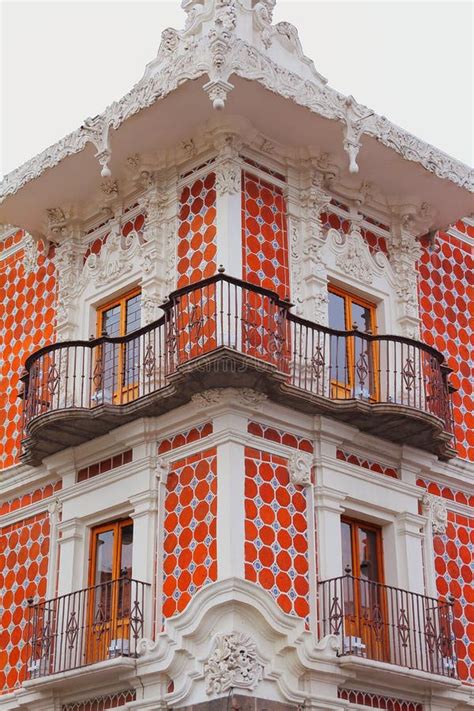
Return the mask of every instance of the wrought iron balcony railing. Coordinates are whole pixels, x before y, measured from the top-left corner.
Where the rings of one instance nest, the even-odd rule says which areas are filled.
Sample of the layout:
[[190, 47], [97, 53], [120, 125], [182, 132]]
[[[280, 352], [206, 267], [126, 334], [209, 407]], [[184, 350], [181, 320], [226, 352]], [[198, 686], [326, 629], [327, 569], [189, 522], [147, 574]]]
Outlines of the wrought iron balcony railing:
[[[125, 337], [58, 343], [41, 349], [27, 359], [24, 377], [24, 438], [26, 442], [37, 430], [36, 421], [49, 421], [56, 416], [58, 432], [52, 435], [43, 455], [81, 441], [78, 413], [91, 412], [94, 420], [93, 436], [97, 436], [100, 421], [111, 429], [127, 413], [145, 412], [152, 399], [162, 394], [194, 367], [202, 371], [219, 357], [233, 358], [240, 366], [231, 371], [235, 382], [252, 368], [262, 377], [273, 378], [270, 389], [280, 401], [292, 401], [293, 406], [338, 417], [368, 431], [382, 427], [387, 438], [426, 448], [448, 456], [452, 434], [450, 394], [447, 378], [449, 372], [440, 353], [425, 344], [399, 336], [373, 335], [356, 331], [336, 331], [290, 314], [290, 304], [272, 292], [223, 274], [174, 292], [163, 308], [164, 315], [155, 322]], [[419, 430], [402, 431], [400, 415], [411, 417]], [[67, 412], [75, 414], [74, 426], [68, 429]], [[182, 398], [190, 389], [189, 383], [176, 395]], [[214, 386], [210, 375], [205, 386]]]
[[453, 678], [457, 677], [456, 661], [452, 628], [452, 603], [348, 575], [319, 583], [319, 604], [320, 638], [332, 634], [340, 637], [340, 656], [350, 655], [397, 665], [407, 668]]
[[80, 668], [95, 663], [118, 657], [137, 657], [137, 643], [144, 635], [144, 617], [146, 589], [148, 584], [127, 577], [103, 583], [29, 606], [29, 652], [27, 662], [27, 678], [32, 679]]

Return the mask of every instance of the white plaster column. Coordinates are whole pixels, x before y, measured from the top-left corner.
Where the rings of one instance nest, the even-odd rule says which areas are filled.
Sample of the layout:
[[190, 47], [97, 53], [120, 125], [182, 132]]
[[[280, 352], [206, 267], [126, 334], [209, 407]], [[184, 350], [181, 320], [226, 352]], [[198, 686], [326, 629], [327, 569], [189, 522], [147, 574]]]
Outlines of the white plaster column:
[[448, 521], [448, 512], [445, 500], [432, 494], [424, 493], [422, 500], [422, 509], [424, 514], [423, 541], [423, 551], [426, 594], [433, 597], [437, 597], [435, 561], [435, 555], [433, 541], [434, 534], [441, 535], [445, 533]]
[[301, 202], [303, 208], [304, 224], [304, 238], [301, 258], [302, 264], [301, 274], [304, 286], [302, 315], [306, 318], [327, 326], [328, 320], [328, 304], [327, 287], [328, 283], [327, 268], [324, 261], [323, 250], [325, 237], [321, 221], [321, 214], [330, 203], [331, 197], [324, 187], [324, 179], [321, 173], [315, 170], [311, 172], [310, 187], [302, 193]]
[[424, 595], [425, 589], [423, 571], [423, 555], [422, 551], [423, 531], [425, 521], [424, 517], [407, 512], [402, 512], [397, 516], [396, 523], [396, 569], [398, 573], [398, 579], [396, 585], [400, 588], [419, 593]]
[[59, 555], [60, 562], [58, 580], [58, 594], [59, 596], [75, 591], [83, 589], [87, 584], [84, 578], [84, 572], [87, 561], [85, 557], [85, 535], [86, 531], [84, 523], [79, 518], [71, 518], [58, 524], [57, 529], [58, 533]]
[[244, 494], [245, 478], [245, 464], [244, 447], [240, 440], [245, 435], [247, 427], [247, 418], [239, 414], [228, 413], [217, 416], [214, 420], [214, 432], [225, 432], [229, 435], [225, 442], [217, 446], [217, 541], [218, 575], [219, 580], [231, 577], [245, 578], [244, 556], [245, 528]]
[[[131, 516], [133, 523], [132, 570], [133, 580], [148, 584], [144, 591], [144, 603], [143, 616], [144, 622], [143, 637], [152, 637], [152, 612], [153, 600], [156, 584], [156, 547], [158, 520], [157, 521], [158, 501], [156, 488], [147, 490], [130, 498], [129, 501], [133, 508]], [[132, 594], [137, 593], [139, 598], [141, 594], [140, 586], [132, 586]]]
[[342, 564], [341, 517], [344, 512], [344, 503], [346, 496], [343, 492], [324, 486], [314, 486], [314, 494], [316, 521], [316, 533], [318, 545], [318, 579], [322, 581], [343, 575]]
[[242, 279], [242, 260], [241, 175], [242, 170], [239, 155], [239, 141], [234, 135], [228, 134], [220, 137], [216, 142], [216, 147], [219, 153], [216, 166], [216, 205], [217, 213], [216, 224], [217, 230], [216, 241], [217, 247], [216, 262], [218, 266], [222, 265], [226, 273], [237, 278]]
[[59, 561], [59, 554], [58, 527], [61, 521], [61, 517], [62, 505], [60, 499], [56, 498], [48, 505], [48, 512], [50, 524], [50, 542], [47, 577], [47, 587], [46, 598], [50, 599], [56, 596], [56, 585]]

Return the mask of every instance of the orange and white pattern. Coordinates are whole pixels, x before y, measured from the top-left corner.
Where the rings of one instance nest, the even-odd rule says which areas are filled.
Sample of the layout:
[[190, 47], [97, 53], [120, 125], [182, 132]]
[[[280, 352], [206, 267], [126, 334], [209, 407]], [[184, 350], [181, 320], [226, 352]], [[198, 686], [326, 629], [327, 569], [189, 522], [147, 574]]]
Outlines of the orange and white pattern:
[[216, 177], [215, 173], [209, 173], [206, 177], [197, 179], [193, 183], [182, 190], [180, 200], [177, 257], [177, 266], [178, 276], [177, 287], [181, 288], [200, 281], [216, 273], [216, 191], [215, 187]]
[[288, 298], [290, 289], [287, 226], [286, 202], [281, 188], [260, 179], [248, 172], [244, 171], [242, 177], [242, 276], [243, 280], [277, 292], [281, 298]]
[[[54, 247], [47, 248], [40, 242], [36, 270], [26, 274], [23, 262], [23, 252], [21, 248], [2, 261], [0, 252], [0, 303], [4, 305], [0, 315], [0, 347], [2, 354], [2, 360], [0, 378], [0, 410], [5, 414], [0, 423], [0, 469], [4, 469], [19, 462], [22, 416], [22, 404], [18, 396], [21, 384], [20, 379], [26, 358], [32, 353], [43, 346], [51, 344], [55, 340], [56, 300], [56, 288], [55, 267], [53, 261]], [[14, 244], [18, 244], [23, 233], [19, 232], [13, 237], [7, 239]]]
[[458, 390], [452, 394], [454, 425], [454, 430], [458, 455], [462, 458], [474, 461], [474, 412], [472, 396], [474, 377], [472, 365], [472, 349], [474, 345], [472, 326], [472, 307], [474, 300], [472, 277], [474, 273], [474, 261], [471, 247], [466, 243], [451, 235], [441, 233], [434, 249], [430, 249], [427, 242], [423, 243], [424, 250], [419, 263], [419, 297], [422, 340], [445, 354], [448, 366], [454, 370], [449, 382]]
[[308, 619], [309, 611], [309, 586], [308, 541], [306, 511], [307, 503], [304, 489], [290, 482], [287, 459], [251, 448], [245, 448], [245, 577], [269, 592], [284, 612]]
[[448, 522], [445, 534], [438, 534], [433, 537], [437, 592], [442, 599], [451, 594], [454, 598], [453, 613], [453, 632], [456, 638], [456, 654], [459, 679], [469, 682], [474, 678], [474, 524], [474, 518], [449, 510], [449, 501], [474, 507], [474, 497], [464, 492], [421, 479], [417, 479], [417, 485], [427, 489], [428, 493], [447, 499], [448, 513]]
[[47, 587], [47, 577], [50, 543], [50, 528], [49, 515], [45, 512], [0, 529], [0, 569], [4, 573], [0, 575], [1, 585], [0, 599], [2, 612], [0, 623], [0, 688], [4, 694], [18, 687], [25, 678], [28, 652], [28, 600], [32, 599], [36, 603], [45, 598]]
[[164, 576], [162, 617], [167, 618], [183, 611], [196, 591], [208, 584], [217, 580], [217, 553], [216, 530], [217, 504], [217, 464], [216, 449], [213, 448], [174, 462], [167, 481], [165, 503], [163, 572]]

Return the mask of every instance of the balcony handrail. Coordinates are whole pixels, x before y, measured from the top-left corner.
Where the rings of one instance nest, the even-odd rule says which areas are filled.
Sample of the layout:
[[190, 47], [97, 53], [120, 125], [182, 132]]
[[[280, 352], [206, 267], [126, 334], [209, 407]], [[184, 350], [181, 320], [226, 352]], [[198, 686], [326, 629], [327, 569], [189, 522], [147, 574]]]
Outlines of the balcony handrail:
[[72, 670], [117, 657], [136, 657], [138, 653], [138, 643], [146, 634], [146, 630], [149, 625], [149, 601], [147, 591], [151, 584], [124, 576], [38, 602], [28, 601], [28, 652], [26, 660], [26, 677], [32, 679]]
[[455, 637], [453, 633], [453, 618], [454, 600], [432, 597], [375, 581], [364, 579], [347, 573], [339, 577], [318, 581], [319, 630], [321, 639], [331, 633], [341, 638], [339, 656], [352, 655], [453, 678], [457, 677], [457, 668], [455, 650]]
[[269, 298], [286, 312], [286, 318], [291, 322], [317, 330], [330, 336], [343, 337], [357, 336], [369, 342], [386, 341], [401, 343], [418, 348], [433, 356], [442, 366], [446, 358], [436, 349], [420, 341], [404, 336], [388, 334], [370, 334], [357, 329], [345, 330], [339, 330], [317, 323], [294, 314], [289, 311], [293, 304], [281, 298], [276, 291], [271, 290], [223, 273], [218, 273], [206, 279], [186, 286], [171, 292], [168, 299], [160, 307], [165, 313], [154, 321], [126, 335], [113, 337], [103, 335], [86, 340], [67, 340], [44, 346], [30, 355], [25, 362], [25, 370], [29, 371], [34, 362], [43, 355], [65, 347], [78, 346], [92, 348], [108, 343], [117, 344], [124, 344], [147, 333], [164, 324], [166, 320], [166, 315], [181, 297], [222, 281]]
[[103, 587], [107, 585], [116, 584], [121, 582], [126, 583], [137, 583], [145, 586], [146, 587], [151, 587], [151, 584], [126, 576], [124, 576], [119, 578], [97, 584], [76, 590], [60, 595], [35, 602], [31, 598], [27, 603], [29, 609], [32, 610], [47, 603], [52, 603], [56, 602], [60, 599], [64, 599], [78, 594], [79, 593], [86, 593], [99, 588]]
[[[101, 405], [119, 406], [131, 404], [160, 391], [171, 383], [170, 377], [180, 372], [181, 366], [221, 351], [226, 358], [229, 351], [244, 356], [249, 365], [266, 366], [268, 377], [277, 376], [281, 383], [317, 398], [319, 403], [340, 401], [404, 407], [433, 417], [441, 448], [452, 451], [447, 443], [452, 434], [452, 418], [448, 379], [449, 369], [442, 354], [430, 346], [403, 336], [365, 333], [356, 329], [345, 331], [314, 323], [289, 312], [291, 304], [274, 292], [220, 272], [212, 277], [174, 291], [162, 306], [163, 314], [160, 318], [125, 336], [112, 337], [105, 335], [87, 340], [70, 340], [43, 347], [28, 357], [21, 379], [23, 386], [23, 429], [27, 440], [29, 423], [44, 414], [71, 409], [89, 411]], [[394, 416], [403, 414], [393, 409]]]
[[438, 598], [427, 595], [423, 593], [414, 592], [395, 586], [388, 584], [357, 577], [348, 572], [343, 575], [318, 581], [318, 585], [323, 585], [327, 583], [341, 581], [348, 579], [354, 580], [356, 582], [366, 583], [379, 588], [389, 590], [396, 592], [400, 592], [420, 597], [434, 604], [438, 605], [440, 604], [454, 606], [454, 600]]

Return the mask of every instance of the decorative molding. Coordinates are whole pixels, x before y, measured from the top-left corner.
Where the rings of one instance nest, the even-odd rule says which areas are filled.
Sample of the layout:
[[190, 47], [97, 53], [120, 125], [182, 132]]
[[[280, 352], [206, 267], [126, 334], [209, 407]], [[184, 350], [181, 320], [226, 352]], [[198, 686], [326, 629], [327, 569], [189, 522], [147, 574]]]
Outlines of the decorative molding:
[[23, 263], [25, 274], [25, 276], [36, 270], [38, 255], [38, 241], [34, 239], [31, 235], [26, 233], [21, 243], [23, 251]]
[[[185, 3], [184, 8], [188, 15], [185, 30], [180, 32], [169, 28], [164, 31], [156, 59], [149, 63], [141, 80], [120, 100], [109, 105], [102, 114], [85, 121], [81, 127], [5, 176], [0, 186], [0, 203], [65, 158], [83, 150], [88, 143], [94, 143], [103, 178], [110, 177], [109, 161], [111, 156], [110, 131], [115, 130], [136, 113], [163, 99], [185, 82], [208, 75], [210, 81], [204, 86], [216, 108], [221, 108], [232, 86], [227, 79], [233, 74], [258, 82], [271, 91], [298, 104], [323, 117], [339, 121], [345, 125], [344, 147], [349, 156], [350, 169], [355, 171], [362, 135], [371, 136], [406, 159], [421, 164], [427, 171], [470, 191], [474, 191], [474, 173], [469, 167], [391, 123], [385, 117], [379, 116], [366, 107], [332, 89], [316, 71], [312, 62], [303, 56], [296, 29], [288, 23], [279, 23], [275, 28], [271, 24], [274, 0], [261, 0], [250, 10], [232, 0], [217, 0], [204, 6], [198, 3]], [[249, 11], [253, 13], [253, 25], [256, 43], [260, 42], [263, 50], [277, 40], [282, 50], [282, 59], [287, 65], [278, 64], [255, 45], [238, 36], [239, 20]], [[298, 73], [293, 70], [296, 62], [299, 67]], [[203, 30], [211, 26], [206, 35]]]
[[217, 636], [212, 653], [204, 664], [204, 673], [206, 685], [207, 695], [220, 694], [234, 688], [254, 690], [263, 677], [263, 667], [258, 658], [256, 644], [248, 634], [234, 632], [230, 634], [221, 634]]
[[[347, 236], [343, 243], [344, 249], [336, 256], [336, 265], [342, 272], [358, 281], [362, 281], [366, 284], [372, 284], [374, 277], [374, 262], [367, 247], [359, 233], [355, 231]], [[336, 244], [341, 239], [338, 232], [338, 238], [334, 237]]]
[[134, 266], [134, 257], [140, 253], [141, 244], [139, 236], [134, 230], [125, 237], [121, 233], [119, 224], [117, 222], [111, 226], [111, 231], [106, 242], [103, 246], [99, 255], [92, 253], [87, 257], [81, 277], [81, 281], [84, 283], [91, 279], [96, 286], [112, 283], [125, 274], [133, 270]]
[[446, 502], [441, 498], [432, 494], [424, 493], [422, 500], [423, 513], [428, 517], [434, 534], [445, 534], [448, 521], [448, 512]]
[[219, 405], [225, 402], [237, 402], [242, 405], [251, 407], [257, 409], [263, 406], [268, 400], [268, 396], [261, 392], [248, 388], [237, 389], [235, 388], [214, 388], [197, 393], [191, 397], [192, 402], [200, 408], [207, 408], [211, 405]]
[[296, 486], [302, 486], [304, 487], [312, 485], [312, 478], [313, 456], [305, 452], [295, 451], [290, 456], [288, 459], [288, 467], [290, 478], [290, 482]]

